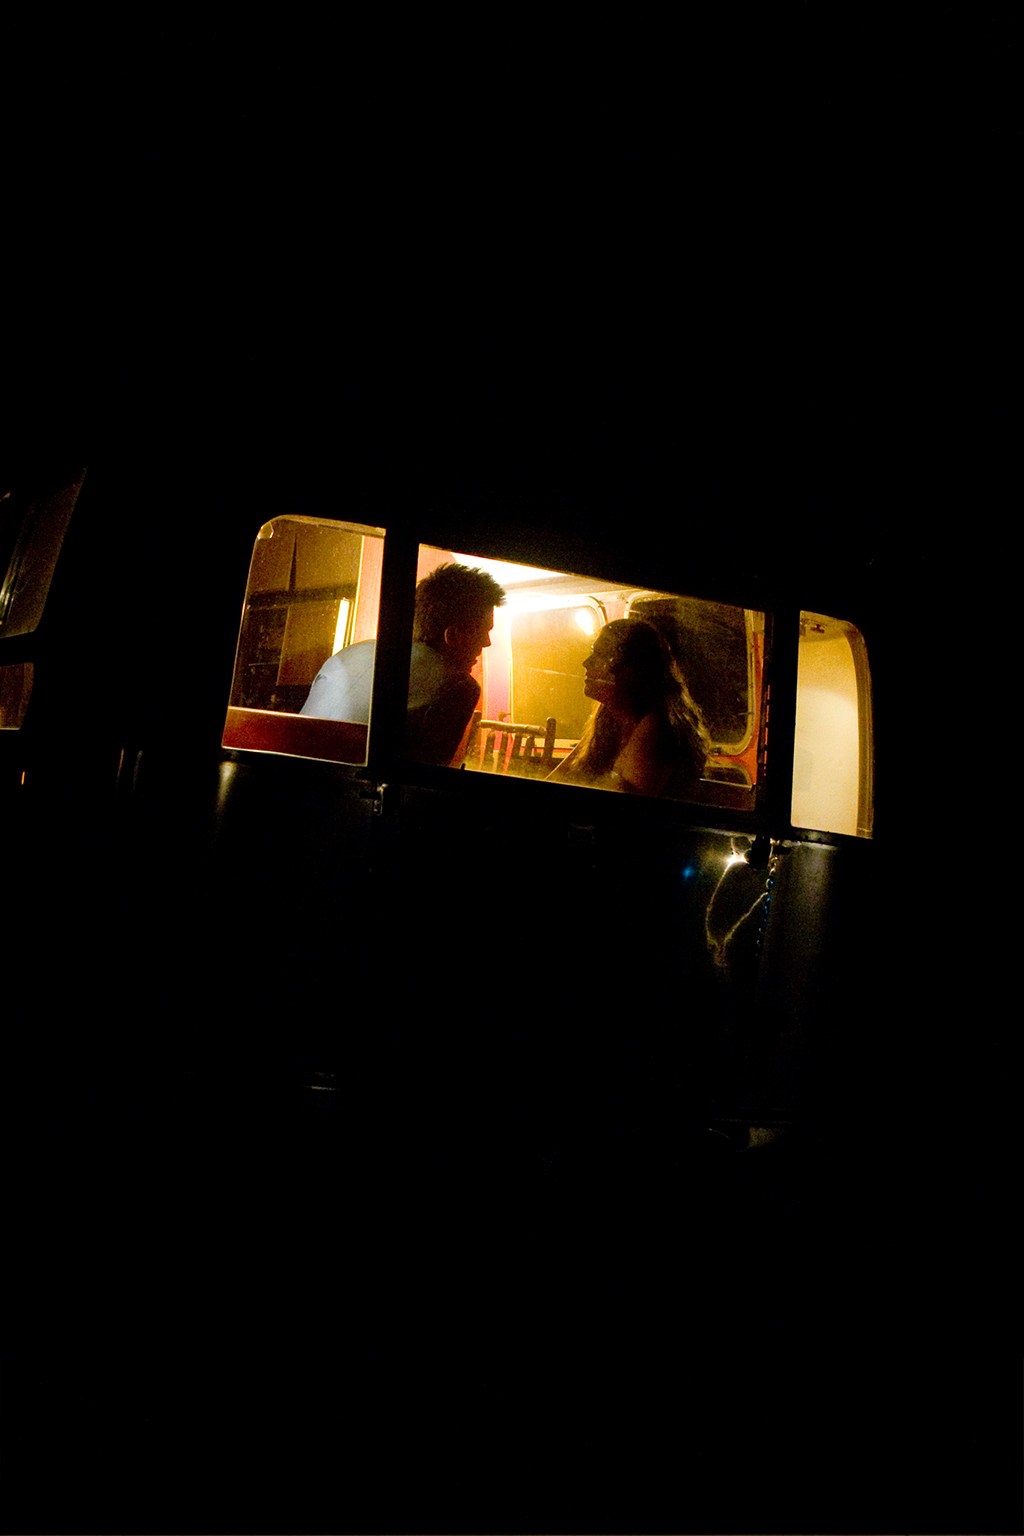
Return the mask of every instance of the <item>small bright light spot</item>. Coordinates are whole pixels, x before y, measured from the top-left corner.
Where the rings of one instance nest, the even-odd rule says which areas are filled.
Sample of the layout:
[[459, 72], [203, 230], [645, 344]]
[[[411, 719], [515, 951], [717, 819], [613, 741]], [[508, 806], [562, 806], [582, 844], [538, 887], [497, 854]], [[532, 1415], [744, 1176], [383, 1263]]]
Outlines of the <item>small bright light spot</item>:
[[597, 626], [597, 617], [595, 611], [589, 608], [578, 608], [574, 614], [575, 623], [586, 635], [591, 636], [595, 634]]

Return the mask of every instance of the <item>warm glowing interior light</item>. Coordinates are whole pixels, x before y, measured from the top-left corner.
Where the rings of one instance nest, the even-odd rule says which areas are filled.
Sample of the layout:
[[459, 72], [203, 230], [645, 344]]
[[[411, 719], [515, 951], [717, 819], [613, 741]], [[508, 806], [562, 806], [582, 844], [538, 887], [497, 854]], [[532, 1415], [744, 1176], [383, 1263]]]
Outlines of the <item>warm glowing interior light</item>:
[[801, 616], [805, 631], [799, 647], [794, 752], [792, 818], [795, 825], [857, 836], [861, 764], [860, 719], [856, 664], [846, 625], [821, 615], [805, 613]]
[[584, 632], [590, 635], [595, 633], [600, 624], [600, 619], [595, 609], [579, 608], [579, 596], [538, 592], [517, 592], [513, 590], [507, 593], [505, 611], [523, 612], [575, 608], [574, 620]]
[[491, 575], [503, 586], [521, 583], [528, 579], [557, 577], [563, 573], [506, 562], [452, 552], [452, 559], [456, 563], [467, 565], [484, 571]]
[[340, 599], [339, 608], [332, 653], [335, 653], [344, 646], [351, 604], [349, 599]]
[[577, 600], [550, 593], [537, 593], [508, 591], [506, 598], [506, 605], [509, 610], [520, 612], [564, 608]]

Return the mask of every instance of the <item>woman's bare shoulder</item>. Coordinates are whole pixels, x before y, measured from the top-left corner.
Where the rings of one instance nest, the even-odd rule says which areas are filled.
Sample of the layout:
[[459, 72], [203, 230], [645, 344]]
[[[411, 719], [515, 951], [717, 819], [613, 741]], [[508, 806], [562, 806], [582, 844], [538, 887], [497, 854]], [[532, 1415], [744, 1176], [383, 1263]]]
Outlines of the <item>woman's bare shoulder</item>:
[[663, 789], [673, 765], [671, 733], [665, 721], [653, 712], [641, 718], [615, 763], [615, 770], [627, 787], [646, 794], [658, 794]]

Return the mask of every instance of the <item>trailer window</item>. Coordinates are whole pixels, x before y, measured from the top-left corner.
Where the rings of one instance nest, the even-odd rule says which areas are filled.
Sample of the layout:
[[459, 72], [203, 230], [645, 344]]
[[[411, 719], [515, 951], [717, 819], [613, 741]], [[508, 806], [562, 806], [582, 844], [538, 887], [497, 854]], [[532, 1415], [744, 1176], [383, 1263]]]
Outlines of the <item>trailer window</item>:
[[0, 635], [6, 638], [33, 633], [41, 620], [60, 549], [85, 476], [83, 468], [33, 497], [10, 492], [0, 497]]
[[873, 761], [870, 676], [864, 637], [854, 625], [816, 613], [802, 612], [799, 647], [792, 806], [792, 819], [794, 826], [869, 838], [872, 834], [872, 795]]
[[[365, 763], [369, 699], [379, 607], [384, 529], [355, 524], [286, 514], [265, 524], [257, 536], [250, 566], [223, 745], [357, 763]], [[358, 646], [357, 661], [365, 664], [365, 709], [351, 689], [334, 713], [310, 708], [311, 694], [331, 691], [331, 659], [343, 652], [350, 656]]]
[[[623, 789], [746, 809], [754, 806], [760, 776], [761, 710], [765, 627], [762, 613], [591, 576], [521, 566], [464, 553], [422, 547], [420, 553], [420, 575], [434, 564], [451, 561], [486, 571], [503, 586], [506, 601], [495, 609], [490, 641], [472, 668], [480, 696], [456, 762], [471, 770], [614, 790]], [[602, 738], [600, 753], [591, 746], [598, 725], [610, 726], [610, 705], [601, 705], [593, 684], [595, 649], [621, 640], [623, 620], [638, 621], [658, 635], [645, 657], [639, 691], [668, 689], [673, 702], [670, 716], [663, 720], [661, 707], [647, 702], [642, 737], [649, 732], [652, 753], [662, 768], [634, 784], [626, 775], [637, 767], [627, 750], [629, 728], [616, 744]], [[702, 767], [693, 772], [688, 731], [698, 721]]]

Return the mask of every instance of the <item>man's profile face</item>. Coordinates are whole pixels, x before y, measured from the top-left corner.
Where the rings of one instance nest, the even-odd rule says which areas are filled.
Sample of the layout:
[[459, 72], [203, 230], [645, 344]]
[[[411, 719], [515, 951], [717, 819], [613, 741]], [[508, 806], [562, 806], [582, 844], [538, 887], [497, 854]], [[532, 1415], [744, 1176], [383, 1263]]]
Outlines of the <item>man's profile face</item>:
[[449, 626], [445, 632], [445, 648], [448, 660], [459, 669], [469, 673], [485, 647], [491, 646], [490, 634], [494, 621], [493, 609], [489, 609], [476, 618], [461, 624]]

